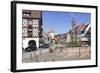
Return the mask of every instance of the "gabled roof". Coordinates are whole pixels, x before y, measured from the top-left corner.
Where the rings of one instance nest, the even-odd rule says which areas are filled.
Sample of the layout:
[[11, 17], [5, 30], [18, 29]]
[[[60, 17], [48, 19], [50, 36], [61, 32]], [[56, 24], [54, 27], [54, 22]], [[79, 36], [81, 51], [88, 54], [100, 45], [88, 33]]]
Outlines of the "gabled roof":
[[85, 25], [87, 24], [82, 24], [76, 27], [77, 28], [77, 32], [80, 32], [85, 31], [89, 24]]

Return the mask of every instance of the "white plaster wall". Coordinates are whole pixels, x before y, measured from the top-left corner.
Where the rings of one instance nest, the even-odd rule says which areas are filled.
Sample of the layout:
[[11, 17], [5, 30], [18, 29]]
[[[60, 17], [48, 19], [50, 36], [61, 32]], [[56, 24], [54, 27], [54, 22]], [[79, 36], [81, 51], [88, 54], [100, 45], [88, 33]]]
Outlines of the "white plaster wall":
[[52, 32], [50, 32], [50, 36], [51, 36], [53, 40], [54, 38], [54, 33]]
[[71, 42], [71, 35], [69, 33], [67, 36], [67, 43]]

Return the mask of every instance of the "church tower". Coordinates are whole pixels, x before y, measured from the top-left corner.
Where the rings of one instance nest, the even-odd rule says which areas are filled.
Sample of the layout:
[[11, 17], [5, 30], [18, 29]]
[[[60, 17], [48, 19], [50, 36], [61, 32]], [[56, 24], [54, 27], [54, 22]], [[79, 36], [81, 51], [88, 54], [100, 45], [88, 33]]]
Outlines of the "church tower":
[[76, 42], [77, 40], [77, 32], [76, 25], [76, 21], [74, 17], [71, 22], [72, 24], [72, 29], [71, 34], [72, 38], [72, 42]]

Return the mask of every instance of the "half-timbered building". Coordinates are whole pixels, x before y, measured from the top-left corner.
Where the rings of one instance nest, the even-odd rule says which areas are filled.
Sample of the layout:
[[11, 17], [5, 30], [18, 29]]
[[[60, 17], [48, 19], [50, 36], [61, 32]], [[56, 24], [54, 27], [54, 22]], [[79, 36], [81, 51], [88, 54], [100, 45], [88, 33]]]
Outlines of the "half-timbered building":
[[28, 42], [32, 40], [36, 41], [36, 46], [38, 49], [39, 45], [39, 40], [41, 39], [42, 35], [42, 12], [41, 11], [27, 10], [23, 10], [22, 13], [22, 34], [23, 44], [23, 48], [26, 48], [28, 46]]

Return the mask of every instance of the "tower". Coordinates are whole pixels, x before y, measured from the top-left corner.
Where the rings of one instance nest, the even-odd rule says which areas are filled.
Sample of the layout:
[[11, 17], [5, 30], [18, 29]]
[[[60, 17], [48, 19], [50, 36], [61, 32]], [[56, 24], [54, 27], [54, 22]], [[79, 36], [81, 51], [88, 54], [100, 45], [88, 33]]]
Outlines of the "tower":
[[77, 31], [76, 26], [76, 22], [75, 18], [73, 18], [71, 24], [72, 22], [72, 31], [71, 32], [72, 42], [76, 42], [77, 38]]

